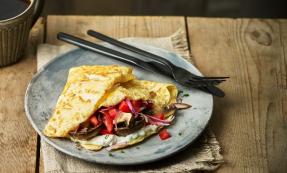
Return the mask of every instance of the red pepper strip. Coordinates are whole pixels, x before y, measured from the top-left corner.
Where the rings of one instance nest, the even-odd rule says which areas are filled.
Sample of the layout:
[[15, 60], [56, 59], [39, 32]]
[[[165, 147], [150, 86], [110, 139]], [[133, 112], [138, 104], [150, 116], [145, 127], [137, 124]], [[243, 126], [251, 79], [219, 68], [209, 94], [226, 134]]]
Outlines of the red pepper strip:
[[161, 140], [165, 140], [171, 137], [170, 133], [166, 130], [168, 129], [162, 129], [164, 130], [160, 131], [159, 136]]
[[116, 115], [117, 117], [118, 111], [114, 108], [113, 108], [108, 111], [108, 112], [111, 118], [114, 119], [115, 119]]
[[108, 106], [110, 107], [105, 107], [101, 108], [99, 112], [105, 112], [109, 110], [114, 108], [116, 106]]
[[111, 134], [113, 133], [110, 132], [106, 129], [102, 129], [102, 131], [101, 129], [99, 133], [102, 135]]
[[160, 114], [152, 115], [155, 117], [159, 119], [164, 120], [165, 118], [164, 114], [162, 113], [158, 113]]
[[131, 102], [133, 107], [136, 112], [140, 112], [142, 108], [143, 109], [144, 109], [143, 106], [143, 101], [141, 100], [132, 100]]
[[90, 117], [89, 122], [95, 127], [99, 125], [99, 122], [96, 116], [94, 115]]
[[131, 111], [126, 101], [122, 101], [119, 105], [119, 110], [123, 112], [130, 113]]
[[110, 133], [113, 131], [113, 120], [108, 113], [105, 113], [103, 117], [103, 122], [105, 125], [107, 129]]

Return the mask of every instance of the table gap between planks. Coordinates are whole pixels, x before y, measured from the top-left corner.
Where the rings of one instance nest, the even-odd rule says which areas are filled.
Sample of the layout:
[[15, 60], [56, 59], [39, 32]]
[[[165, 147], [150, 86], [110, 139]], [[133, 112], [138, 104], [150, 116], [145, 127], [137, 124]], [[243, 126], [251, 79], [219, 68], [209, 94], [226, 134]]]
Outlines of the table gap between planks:
[[[194, 62], [205, 75], [227, 75], [232, 78], [221, 86], [228, 94], [223, 99], [215, 98], [215, 105], [214, 114], [210, 124], [223, 148], [223, 152], [226, 162], [217, 172], [287, 172], [287, 145], [287, 110], [285, 106], [287, 102], [286, 60], [287, 40], [287, 20], [232, 19], [168, 17], [145, 17], [139, 16], [135, 17], [117, 16], [49, 16], [44, 20], [40, 19], [32, 31], [26, 54], [22, 60], [17, 64], [0, 69], [1, 82], [0, 101], [0, 119], [2, 128], [0, 130], [1, 155], [0, 162], [0, 172], [43, 172], [43, 164], [41, 159], [37, 163], [37, 136], [25, 116], [23, 103], [25, 91], [28, 83], [36, 69], [36, 44], [43, 42], [44, 34], [47, 43], [59, 45], [63, 44], [56, 39], [57, 32], [62, 31], [89, 39], [85, 33], [87, 29], [93, 29], [117, 38], [124, 37], [156, 37], [167, 36], [180, 29], [186, 30], [189, 41]], [[45, 35], [42, 29], [45, 28]]]

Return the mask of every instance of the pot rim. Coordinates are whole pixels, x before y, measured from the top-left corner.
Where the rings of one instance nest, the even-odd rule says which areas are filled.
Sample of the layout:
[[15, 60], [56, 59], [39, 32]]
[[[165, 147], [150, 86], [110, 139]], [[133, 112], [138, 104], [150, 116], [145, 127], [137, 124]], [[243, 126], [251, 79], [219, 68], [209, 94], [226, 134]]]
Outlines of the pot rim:
[[30, 0], [30, 3], [28, 7], [22, 12], [17, 15], [7, 19], [1, 20], [0, 19], [0, 24], [3, 23], [5, 23], [13, 20], [19, 18], [30, 10], [34, 4], [36, 0]]

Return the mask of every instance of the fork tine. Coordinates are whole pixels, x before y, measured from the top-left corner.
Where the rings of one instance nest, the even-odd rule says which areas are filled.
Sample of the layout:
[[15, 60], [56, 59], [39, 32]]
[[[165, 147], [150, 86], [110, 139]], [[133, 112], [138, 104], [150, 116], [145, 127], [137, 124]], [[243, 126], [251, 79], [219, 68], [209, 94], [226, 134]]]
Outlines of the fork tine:
[[185, 82], [189, 85], [196, 86], [210, 86], [217, 85], [226, 80], [214, 80], [210, 81], [209, 79], [209, 81], [195, 80], [189, 80]]
[[203, 79], [228, 79], [230, 77], [200, 77]]
[[190, 78], [186, 80], [195, 81], [202, 81], [206, 82], [211, 81], [209, 82], [214, 81], [226, 81], [226, 79], [202, 79], [194, 78]]
[[197, 76], [193, 76], [193, 78], [202, 79], [211, 79], [209, 80], [218, 79], [227, 79], [230, 77], [205, 77]]
[[186, 82], [187, 85], [191, 87], [203, 87], [212, 86], [216, 86], [213, 84], [209, 83], [205, 83], [191, 82]]
[[193, 82], [212, 82], [210, 83], [214, 82], [216, 83], [219, 82], [220, 83], [226, 81], [225, 79], [212, 79], [214, 80], [208, 79], [197, 79], [191, 78], [193, 79], [188, 79], [188, 81]]
[[198, 88], [199, 87], [203, 87], [210, 86], [210, 85], [202, 83], [186, 82], [187, 85], [191, 87]]

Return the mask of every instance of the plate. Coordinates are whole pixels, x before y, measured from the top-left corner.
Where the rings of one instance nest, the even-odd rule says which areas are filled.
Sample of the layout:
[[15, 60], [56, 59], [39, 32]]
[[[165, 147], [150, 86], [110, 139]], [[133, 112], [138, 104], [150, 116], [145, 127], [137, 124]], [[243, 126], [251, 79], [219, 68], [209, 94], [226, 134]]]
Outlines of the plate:
[[[45, 137], [42, 132], [56, 104], [56, 102], [65, 85], [69, 69], [76, 66], [87, 65], [104, 65], [117, 64], [127, 66], [129, 65], [123, 63], [92, 52], [81, 49], [75, 49], [52, 60], [38, 71], [34, 76], [27, 89], [25, 97], [25, 108], [26, 114], [32, 125], [43, 139], [58, 150], [69, 155], [88, 161], [104, 164], [119, 165], [132, 165], [148, 163], [165, 158], [182, 150], [194, 141], [201, 133], [205, 128], [212, 114], [213, 104], [213, 98], [211, 95], [198, 90], [181, 86], [170, 79], [160, 74], [145, 71], [137, 67], [133, 67], [135, 76], [140, 79], [162, 82], [168, 82], [173, 83], [181, 90], [185, 93], [189, 93], [189, 97], [184, 97], [183, 102], [191, 104], [192, 108], [176, 112], [176, 117], [172, 125], [167, 128], [172, 137], [163, 141], [156, 134], [137, 145], [127, 148], [122, 153], [120, 150], [114, 151], [111, 154], [105, 149], [96, 152], [83, 149], [79, 150], [71, 140]], [[169, 60], [173, 63], [186, 69], [198, 75], [202, 74], [192, 64], [175, 54], [158, 48], [139, 44], [133, 44], [140, 48], [163, 57]], [[110, 45], [105, 45], [114, 49], [118, 49]]]

